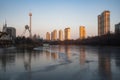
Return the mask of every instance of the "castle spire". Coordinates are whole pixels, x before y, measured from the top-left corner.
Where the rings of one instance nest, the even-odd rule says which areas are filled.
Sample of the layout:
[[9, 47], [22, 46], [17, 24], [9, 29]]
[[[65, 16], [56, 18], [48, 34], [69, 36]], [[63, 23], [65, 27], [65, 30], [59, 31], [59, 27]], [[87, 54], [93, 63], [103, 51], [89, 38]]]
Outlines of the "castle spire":
[[5, 27], [7, 27], [7, 22], [5, 18]]

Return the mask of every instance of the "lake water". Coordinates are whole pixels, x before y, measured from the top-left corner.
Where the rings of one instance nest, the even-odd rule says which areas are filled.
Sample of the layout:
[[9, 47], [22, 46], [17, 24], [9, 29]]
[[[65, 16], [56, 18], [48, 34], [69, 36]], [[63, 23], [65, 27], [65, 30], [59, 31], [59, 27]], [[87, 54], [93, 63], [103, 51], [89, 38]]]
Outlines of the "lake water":
[[120, 47], [111, 47], [87, 46], [73, 46], [75, 45], [69, 46], [65, 46], [58, 45], [54, 46], [50, 46], [49, 48], [46, 48], [42, 47], [36, 50], [30, 50], [10, 49], [0, 49], [0, 80], [120, 80]]

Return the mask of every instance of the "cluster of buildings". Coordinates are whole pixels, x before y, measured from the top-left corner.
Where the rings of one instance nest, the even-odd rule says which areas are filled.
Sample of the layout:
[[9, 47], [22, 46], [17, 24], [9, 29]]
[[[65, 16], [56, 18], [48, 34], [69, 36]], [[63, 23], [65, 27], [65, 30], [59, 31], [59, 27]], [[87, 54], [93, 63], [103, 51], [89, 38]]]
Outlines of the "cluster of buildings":
[[[110, 33], [110, 11], [107, 11], [107, 10], [103, 12], [99, 15], [98, 16], [98, 36], [104, 35]], [[68, 28], [65, 28], [63, 32], [63, 30], [56, 31], [58, 30], [54, 30], [51, 32], [47, 32], [46, 35], [46, 40], [56, 41], [57, 40], [63, 41], [64, 40], [71, 40], [71, 30], [68, 26]], [[16, 29], [13, 27], [8, 27], [5, 21], [5, 24], [3, 26], [2, 32], [4, 32], [8, 34], [9, 35], [5, 35], [0, 38], [1, 39], [14, 39], [16, 36]], [[86, 38], [86, 31], [85, 26], [80, 26], [79, 29], [79, 39], [81, 40]], [[119, 23], [115, 25], [115, 33], [120, 33], [120, 23]], [[32, 37], [31, 28], [31, 24], [32, 22], [31, 21], [32, 13], [29, 14], [30, 18], [30, 37]]]
[[[53, 30], [53, 32], [50, 33], [48, 32], [46, 33], [46, 40], [56, 41], [56, 40], [63, 41], [63, 40], [71, 40], [71, 29], [69, 27], [64, 29], [64, 34], [62, 30], [60, 30], [57, 32], [57, 30]], [[79, 34], [80, 34], [80, 39], [85, 39], [86, 38], [86, 31], [85, 31], [85, 27], [84, 26], [80, 26], [79, 31], [80, 33]], [[57, 35], [59, 35], [57, 36]], [[58, 34], [57, 34], [58, 33]]]
[[12, 40], [16, 38], [16, 29], [13, 27], [8, 27], [6, 22], [5, 20], [5, 24], [3, 26], [2, 33], [6, 33], [8, 35], [4, 35], [0, 37], [0, 39], [5, 40]]
[[[60, 29], [58, 33], [57, 30], [53, 30], [51, 33], [47, 32], [46, 35], [46, 40], [50, 40], [54, 41], [59, 40], [61, 41], [66, 40], [70, 40], [71, 39], [70, 36], [70, 28], [65, 28], [64, 31], [64, 40], [63, 37], [63, 31], [61, 30]], [[59, 36], [56, 34], [59, 33]]]
[[[98, 36], [104, 35], [110, 33], [110, 11], [104, 11], [104, 12], [100, 14], [102, 15], [98, 15]], [[120, 23], [116, 24], [115, 25], [115, 32], [114, 30], [115, 34], [117, 33], [120, 33]]]
[[[105, 35], [110, 33], [110, 11], [107, 10], [103, 12], [99, 15], [98, 16], [98, 36], [100, 36]], [[57, 40], [61, 40], [59, 41], [66, 40], [71, 40], [71, 39], [70, 35], [71, 37], [70, 28], [65, 28], [64, 31], [64, 40], [63, 37], [63, 31], [61, 30], [59, 30], [59, 37], [57, 37], [57, 30], [54, 30], [52, 33], [51, 31], [51, 35], [48, 31], [46, 34], [46, 40], [54, 40], [52, 41]], [[86, 38], [86, 31], [85, 26], [80, 26], [79, 31], [79, 39], [81, 40]], [[115, 33], [120, 33], [120, 23], [119, 23], [115, 25]]]

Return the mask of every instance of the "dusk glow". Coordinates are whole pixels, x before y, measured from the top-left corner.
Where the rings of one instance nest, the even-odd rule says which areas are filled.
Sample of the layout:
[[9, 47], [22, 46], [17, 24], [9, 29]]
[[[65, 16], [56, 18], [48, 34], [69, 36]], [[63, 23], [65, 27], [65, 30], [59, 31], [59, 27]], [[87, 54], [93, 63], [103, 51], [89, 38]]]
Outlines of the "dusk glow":
[[110, 20], [111, 24], [110, 27], [110, 31], [114, 32], [114, 25], [120, 22], [120, 17], [119, 12], [120, 14], [120, 8], [119, 6], [120, 0], [1, 0], [0, 3], [0, 30], [2, 29], [4, 22], [5, 24], [5, 18], [9, 27], [10, 26], [17, 28], [16, 29], [17, 35], [21, 35], [23, 33], [25, 24], [26, 25], [29, 25], [29, 12], [32, 12], [32, 34], [38, 34], [42, 37], [45, 38], [46, 34], [46, 32], [52, 32], [55, 28], [57, 31], [57, 33], [60, 29], [63, 30], [67, 27], [70, 27], [71, 29], [71, 39], [75, 39], [79, 38], [79, 27], [81, 26], [85, 26], [86, 28], [86, 35], [88, 36], [92, 36], [97, 35], [97, 27], [98, 29], [97, 16], [102, 12], [105, 10], [109, 10], [111, 14], [110, 16]]

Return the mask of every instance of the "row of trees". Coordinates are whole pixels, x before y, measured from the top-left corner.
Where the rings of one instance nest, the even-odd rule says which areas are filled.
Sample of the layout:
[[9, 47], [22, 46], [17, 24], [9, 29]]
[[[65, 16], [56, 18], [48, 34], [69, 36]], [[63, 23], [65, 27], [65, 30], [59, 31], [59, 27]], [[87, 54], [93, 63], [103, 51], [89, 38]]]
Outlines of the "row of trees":
[[76, 44], [82, 44], [95, 45], [107, 45], [116, 46], [120, 46], [120, 34], [107, 34], [105, 35], [92, 37], [79, 41], [78, 40]]
[[102, 45], [100, 46], [104, 45], [119, 46], [120, 46], [120, 34], [105, 34], [107, 35], [97, 36], [91, 37], [84, 39], [80, 40], [80, 39], [75, 40], [71, 40], [59, 41], [60, 40], [54, 41], [48, 41], [40, 39], [34, 38], [33, 39], [27, 38], [23, 36], [24, 37], [16, 37], [15, 41], [14, 39], [14, 43], [16, 46], [20, 46], [24, 48], [25, 47], [32, 47], [32, 48], [37, 46], [41, 46], [46, 43], [52, 45]]
[[80, 40], [80, 39], [75, 40], [71, 40], [59, 41], [44, 41], [44, 43], [48, 43], [52, 45], [59, 45], [57, 44], [62, 45], [107, 45], [116, 46], [120, 46], [120, 34], [109, 34], [111, 33], [105, 35], [99, 36], [90, 37], [85, 39]]
[[32, 48], [38, 46], [42, 46], [42, 41], [44, 40], [40, 39], [35, 39], [27, 38], [23, 36], [24, 37], [16, 37], [15, 41], [15, 45], [18, 47], [28, 48]]

